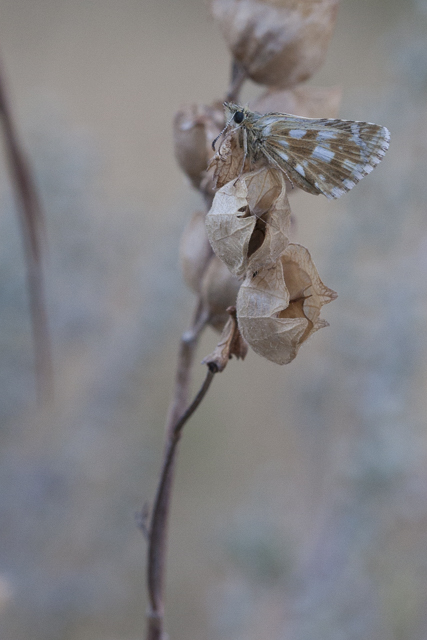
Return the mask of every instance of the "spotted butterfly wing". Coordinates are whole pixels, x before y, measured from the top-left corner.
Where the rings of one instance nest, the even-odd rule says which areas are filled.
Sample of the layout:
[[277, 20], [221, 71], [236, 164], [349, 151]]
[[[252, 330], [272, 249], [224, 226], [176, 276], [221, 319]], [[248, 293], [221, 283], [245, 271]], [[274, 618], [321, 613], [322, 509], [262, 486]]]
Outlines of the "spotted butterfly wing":
[[317, 119], [308, 119], [282, 114], [268, 114], [260, 118], [257, 123], [265, 140], [263, 151], [265, 155], [279, 165], [284, 164], [284, 169], [293, 183], [312, 194], [322, 193], [329, 198], [337, 198], [351, 189], [380, 162], [388, 148], [390, 136], [387, 128], [370, 123], [339, 120]]
[[261, 152], [272, 165], [278, 166], [295, 185], [312, 194], [323, 194], [330, 199], [338, 198], [351, 189], [381, 161], [389, 146], [390, 135], [388, 130], [384, 127], [371, 123], [330, 119], [309, 119], [288, 114], [272, 113], [262, 115], [230, 103], [226, 103], [226, 110], [237, 127], [245, 131], [249, 157], [257, 157]]

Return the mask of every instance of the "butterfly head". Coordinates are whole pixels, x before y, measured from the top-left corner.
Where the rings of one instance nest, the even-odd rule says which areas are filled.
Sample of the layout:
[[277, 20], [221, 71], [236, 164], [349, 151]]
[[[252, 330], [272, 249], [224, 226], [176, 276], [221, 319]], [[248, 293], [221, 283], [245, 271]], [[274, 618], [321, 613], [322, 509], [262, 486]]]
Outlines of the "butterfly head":
[[234, 124], [241, 125], [246, 120], [249, 111], [245, 108], [233, 103], [225, 102], [224, 105], [226, 117], [227, 124]]

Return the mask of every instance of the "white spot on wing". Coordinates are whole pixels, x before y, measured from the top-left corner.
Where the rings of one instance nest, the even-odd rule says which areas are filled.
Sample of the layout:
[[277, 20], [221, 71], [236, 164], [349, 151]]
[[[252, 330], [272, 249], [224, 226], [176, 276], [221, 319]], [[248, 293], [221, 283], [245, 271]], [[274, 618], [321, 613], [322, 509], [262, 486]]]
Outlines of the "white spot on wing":
[[312, 153], [312, 158], [314, 158], [328, 163], [334, 158], [335, 154], [335, 153], [325, 147], [320, 146], [316, 146]]
[[336, 138], [336, 133], [332, 131], [320, 131], [317, 135], [316, 140], [320, 142]]
[[295, 167], [295, 169], [298, 173], [304, 177], [305, 177], [305, 172], [303, 166], [301, 164], [297, 164]]
[[338, 198], [344, 194], [345, 192], [345, 190], [339, 187], [335, 186], [331, 191], [330, 193], [334, 198]]
[[355, 122], [354, 121], [351, 125], [351, 130], [354, 136], [358, 137], [360, 134], [360, 129], [359, 125]]
[[293, 138], [300, 139], [306, 135], [306, 130], [294, 129], [289, 131], [289, 136]]
[[350, 190], [351, 189], [355, 186], [356, 183], [353, 181], [349, 179], [345, 179], [343, 182], [344, 186], [348, 189]]

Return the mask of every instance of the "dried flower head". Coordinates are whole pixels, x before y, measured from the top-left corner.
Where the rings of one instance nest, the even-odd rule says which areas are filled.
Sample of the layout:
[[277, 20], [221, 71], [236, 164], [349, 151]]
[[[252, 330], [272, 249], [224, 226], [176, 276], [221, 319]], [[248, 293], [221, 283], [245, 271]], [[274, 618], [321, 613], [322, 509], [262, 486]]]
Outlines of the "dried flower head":
[[239, 276], [244, 275], [248, 269], [254, 271], [261, 267], [265, 267], [273, 265], [288, 244], [290, 220], [290, 209], [286, 194], [286, 187], [283, 173], [264, 167], [258, 170], [243, 174], [240, 179], [228, 183], [216, 193], [211, 209], [206, 217], [206, 227], [209, 240], [216, 255], [223, 260], [232, 273]]
[[245, 172], [248, 172], [255, 168], [255, 163], [248, 157], [245, 158], [243, 146], [238, 135], [227, 135], [223, 141], [219, 144], [218, 152], [213, 157], [208, 166], [208, 170], [212, 176], [214, 190], [216, 191], [220, 189], [230, 182], [234, 180]]
[[213, 0], [211, 4], [213, 14], [218, 23], [235, 60], [244, 68], [248, 76], [257, 83], [284, 88], [289, 88], [310, 78], [322, 65], [335, 23], [339, 0]]
[[319, 329], [329, 324], [320, 318], [321, 307], [336, 298], [337, 294], [323, 284], [307, 249], [297, 244], [290, 243], [274, 266], [252, 273], [248, 272], [247, 276], [239, 291], [237, 302], [237, 313], [240, 331], [245, 339], [256, 353], [278, 364], [287, 364], [295, 358], [302, 343], [306, 341], [310, 335]]
[[174, 121], [174, 141], [176, 158], [181, 168], [189, 178], [195, 188], [199, 188], [210, 159], [213, 155], [212, 142], [224, 126], [224, 118], [223, 107], [221, 103], [217, 103], [212, 106], [200, 105], [188, 105], [183, 107], [176, 113]]

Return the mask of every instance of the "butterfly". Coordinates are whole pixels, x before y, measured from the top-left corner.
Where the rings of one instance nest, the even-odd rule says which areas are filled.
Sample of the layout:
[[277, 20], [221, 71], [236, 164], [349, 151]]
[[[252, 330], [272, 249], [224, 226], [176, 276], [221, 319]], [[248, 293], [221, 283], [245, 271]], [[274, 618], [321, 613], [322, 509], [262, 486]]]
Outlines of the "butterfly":
[[371, 123], [333, 119], [314, 119], [279, 113], [268, 113], [263, 115], [235, 104], [224, 102], [227, 124], [213, 144], [214, 150], [216, 141], [223, 133], [227, 137], [235, 132], [239, 133], [239, 144], [243, 152], [242, 168], [248, 160], [250, 166], [263, 158], [268, 164], [281, 170], [292, 184], [316, 196], [321, 193], [330, 199], [338, 198], [351, 189], [365, 176], [371, 172], [384, 156], [389, 146], [390, 134], [387, 128]]

